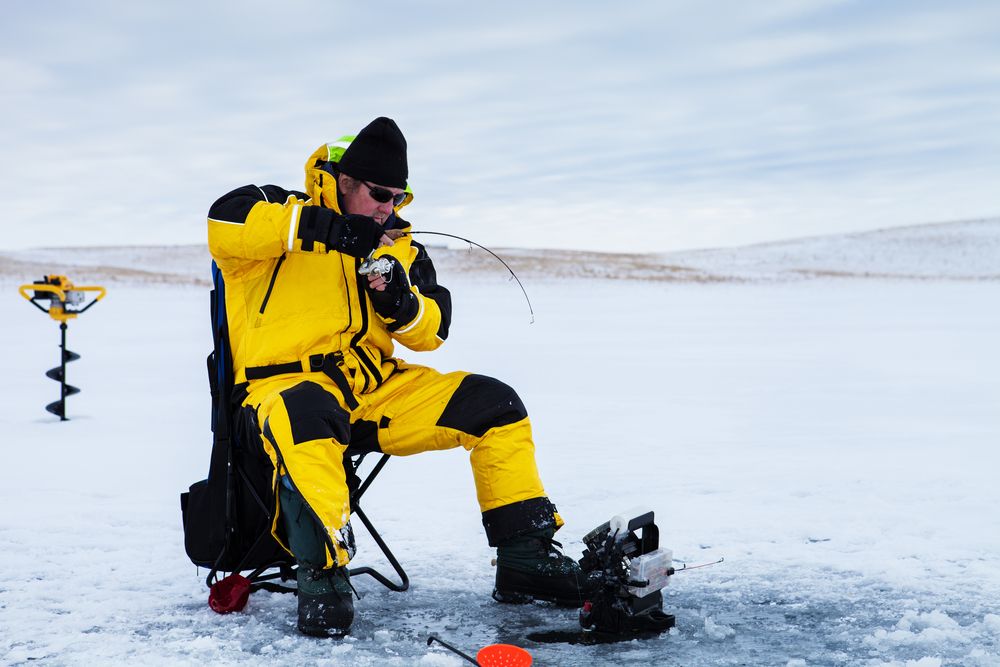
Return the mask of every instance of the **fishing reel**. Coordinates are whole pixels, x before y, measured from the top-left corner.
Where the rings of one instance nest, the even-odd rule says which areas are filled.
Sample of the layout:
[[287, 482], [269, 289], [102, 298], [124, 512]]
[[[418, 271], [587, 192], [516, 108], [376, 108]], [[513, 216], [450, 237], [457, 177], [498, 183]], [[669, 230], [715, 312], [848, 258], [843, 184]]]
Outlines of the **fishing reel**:
[[675, 625], [675, 617], [662, 611], [662, 591], [674, 573], [671, 550], [659, 547], [659, 532], [654, 522], [654, 512], [645, 511], [632, 518], [619, 515], [595, 528], [583, 538], [586, 548], [579, 563], [592, 592], [580, 612], [580, 624], [585, 631], [618, 636], [636, 635], [641, 636], [662, 633]]
[[361, 263], [358, 269], [358, 273], [364, 276], [368, 276], [374, 273], [383, 277], [386, 283], [391, 282], [392, 278], [393, 262], [387, 257], [374, 258], [370, 256]]

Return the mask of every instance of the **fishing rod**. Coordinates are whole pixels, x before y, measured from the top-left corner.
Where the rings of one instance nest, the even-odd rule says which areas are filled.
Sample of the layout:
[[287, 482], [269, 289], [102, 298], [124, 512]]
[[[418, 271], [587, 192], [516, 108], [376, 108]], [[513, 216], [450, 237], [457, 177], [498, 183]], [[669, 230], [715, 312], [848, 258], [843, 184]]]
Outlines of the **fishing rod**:
[[674, 573], [678, 573], [683, 572], [689, 570], [697, 569], [707, 567], [719, 564], [725, 561], [724, 556], [715, 561], [700, 564], [696, 565], [690, 566], [686, 563], [682, 563], [682, 567], [678, 568], [671, 568], [674, 569]]
[[520, 288], [529, 308], [529, 312], [531, 317], [530, 323], [534, 323], [534, 312], [530, 300], [524, 287], [514, 271], [502, 258], [489, 248], [469, 239], [456, 235], [442, 232], [418, 230], [418, 231], [403, 232], [401, 235], [408, 235], [422, 234], [442, 236], [457, 239], [484, 250], [498, 260], [509, 272]]

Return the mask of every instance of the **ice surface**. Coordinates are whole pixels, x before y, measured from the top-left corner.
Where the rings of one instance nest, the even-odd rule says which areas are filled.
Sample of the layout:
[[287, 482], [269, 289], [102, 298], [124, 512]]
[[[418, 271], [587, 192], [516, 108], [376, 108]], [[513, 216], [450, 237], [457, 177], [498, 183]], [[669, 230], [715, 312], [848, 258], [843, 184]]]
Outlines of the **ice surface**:
[[[690, 564], [726, 556], [725, 564], [675, 575], [664, 597], [679, 626], [656, 640], [590, 647], [530, 644], [529, 631], [574, 628], [576, 612], [540, 605], [507, 608], [490, 600], [493, 573], [464, 450], [394, 460], [367, 495], [367, 509], [411, 575], [412, 590], [395, 595], [360, 577], [354, 635], [339, 643], [299, 637], [294, 628], [294, 597], [255, 592], [245, 613], [218, 616], [207, 608], [203, 577], [184, 555], [177, 494], [207, 472], [210, 434], [204, 359], [210, 345], [207, 290], [188, 281], [117, 280], [103, 302], [69, 325], [68, 346], [83, 356], [68, 368], [69, 381], [83, 390], [68, 400], [69, 422], [61, 423], [43, 410], [59, 387], [42, 374], [58, 360], [58, 326], [15, 295], [17, 282], [34, 280], [40, 264], [27, 257], [29, 273], [0, 275], [4, 388], [0, 409], [6, 469], [0, 504], [0, 664], [273, 665], [462, 665], [464, 661], [424, 642], [431, 632], [472, 653], [488, 643], [509, 642], [528, 647], [538, 665], [997, 665], [1000, 661], [1000, 359], [1000, 282], [992, 280], [839, 280], [727, 283], [585, 280], [568, 276], [527, 282], [537, 318], [530, 327], [517, 287], [496, 274], [468, 281], [459, 269], [443, 267], [439, 278], [454, 291], [456, 318], [448, 344], [435, 353], [403, 353], [410, 361], [495, 375], [517, 388], [532, 417], [542, 478], [568, 525], [558, 535], [572, 556], [580, 556], [582, 536], [623, 507], [642, 504], [655, 510], [663, 545]], [[373, 562], [374, 546], [360, 528], [358, 564]], [[152, 252], [135, 268], [161, 273]]]

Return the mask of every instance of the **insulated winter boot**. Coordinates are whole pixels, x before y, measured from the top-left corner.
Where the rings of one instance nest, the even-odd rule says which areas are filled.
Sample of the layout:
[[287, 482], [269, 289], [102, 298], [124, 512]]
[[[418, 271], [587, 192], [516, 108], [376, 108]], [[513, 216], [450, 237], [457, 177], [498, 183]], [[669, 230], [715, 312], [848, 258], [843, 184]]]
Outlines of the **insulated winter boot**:
[[354, 618], [353, 593], [347, 568], [343, 567], [330, 570], [317, 569], [300, 564], [297, 574], [298, 588], [298, 629], [301, 633], [312, 636], [340, 638], [348, 633]]
[[587, 592], [586, 579], [577, 563], [557, 550], [562, 545], [552, 539], [555, 530], [550, 528], [532, 532], [508, 540], [498, 545], [496, 582], [493, 596], [498, 602], [513, 603], [525, 603], [534, 600], [551, 601], [561, 606], [580, 607]]

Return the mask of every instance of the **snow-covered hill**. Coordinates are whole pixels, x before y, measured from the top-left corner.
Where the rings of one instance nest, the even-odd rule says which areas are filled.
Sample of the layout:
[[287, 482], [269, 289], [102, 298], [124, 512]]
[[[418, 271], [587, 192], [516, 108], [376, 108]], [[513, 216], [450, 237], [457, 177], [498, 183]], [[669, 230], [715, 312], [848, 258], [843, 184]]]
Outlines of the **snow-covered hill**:
[[720, 249], [660, 255], [664, 261], [679, 264], [716, 276], [748, 280], [762, 279], [789, 280], [830, 277], [916, 279], [1000, 280], [1000, 218], [961, 222], [923, 225], [836, 236], [827, 236], [756, 245], [732, 249]]
[[[555, 250], [495, 249], [520, 277], [542, 279], [578, 277], [677, 282], [785, 282], [821, 278], [880, 278], [903, 279], [1000, 280], [1000, 218], [889, 229], [863, 233], [809, 238], [730, 249], [717, 249], [660, 254], [626, 254]], [[0, 280], [10, 280], [59, 271], [80, 277], [80, 281], [109, 281], [119, 283], [174, 283], [207, 285], [209, 256], [206, 246], [124, 246], [87, 248], [59, 248], [0, 252]], [[485, 252], [450, 240], [453, 247], [432, 247], [435, 264], [444, 270], [463, 274], [506, 275], [505, 269]], [[417, 240], [430, 244], [442, 241], [441, 237], [418, 235]]]
[[[245, 612], [221, 617], [207, 609], [203, 577], [184, 556], [177, 494], [207, 471], [210, 440], [205, 356], [210, 346], [204, 248], [55, 250], [1, 255], [0, 346], [5, 374], [0, 403], [5, 475], [0, 490], [0, 665], [466, 665], [425, 641], [430, 632], [469, 650], [501, 640], [526, 646], [538, 665], [742, 665], [997, 666], [1000, 660], [1000, 355], [1000, 284], [995, 269], [1000, 223], [992, 221], [657, 257], [600, 256], [596, 266], [610, 278], [667, 277], [672, 280], [599, 280], [576, 254], [505, 252], [531, 295], [537, 320], [531, 326], [522, 296], [495, 261], [479, 251], [435, 249], [441, 282], [453, 291], [456, 317], [448, 344], [434, 353], [399, 352], [406, 359], [447, 370], [461, 368], [500, 377], [518, 389], [532, 417], [543, 481], [567, 522], [559, 537], [577, 557], [584, 533], [623, 509], [642, 504], [655, 510], [663, 544], [692, 564], [725, 555], [725, 564], [674, 576], [665, 605], [678, 619], [678, 629], [655, 640], [594, 647], [536, 645], [523, 639], [528, 630], [574, 627], [575, 613], [540, 605], [508, 609], [490, 600], [493, 573], [464, 450], [433, 453], [393, 461], [367, 495], [366, 507], [410, 574], [412, 590], [396, 595], [361, 577], [356, 630], [342, 643], [304, 638], [295, 633], [292, 596], [256, 592]], [[17, 295], [14, 285], [62, 269], [79, 283], [108, 281], [108, 298], [69, 325], [68, 346], [83, 355], [67, 372], [82, 393], [68, 399], [70, 421], [61, 423], [42, 410], [59, 389], [43, 372], [58, 362], [58, 327]], [[384, 565], [361, 529], [358, 564]]]

